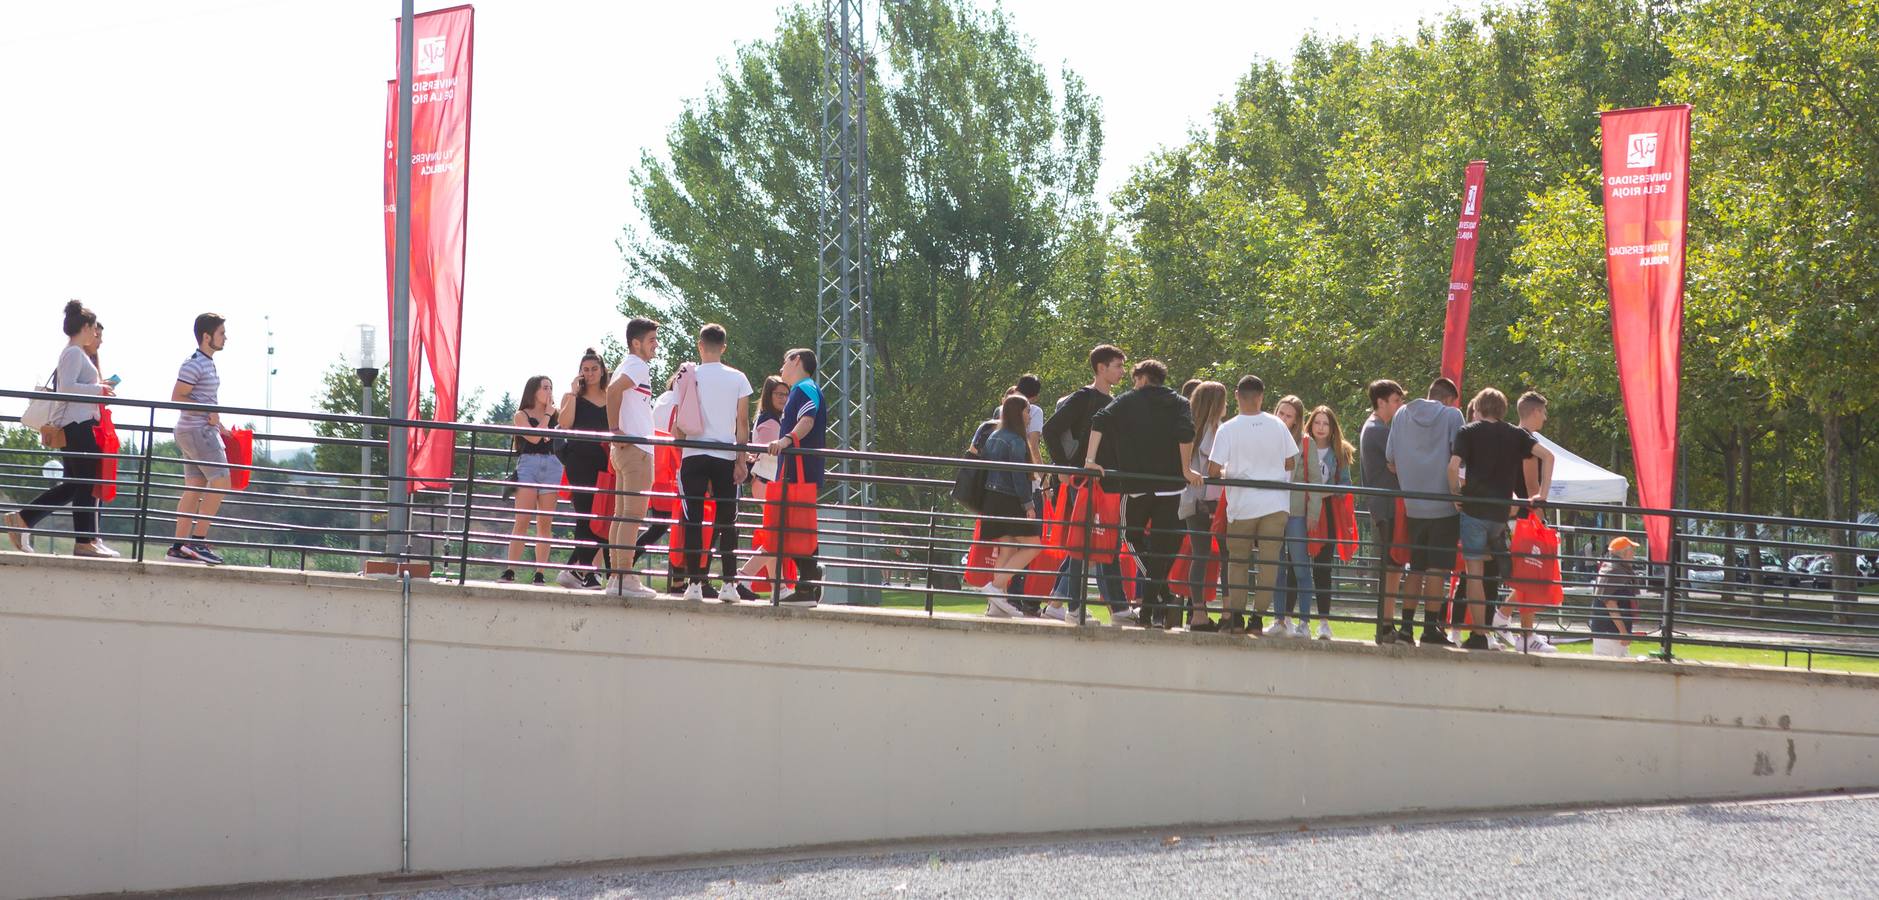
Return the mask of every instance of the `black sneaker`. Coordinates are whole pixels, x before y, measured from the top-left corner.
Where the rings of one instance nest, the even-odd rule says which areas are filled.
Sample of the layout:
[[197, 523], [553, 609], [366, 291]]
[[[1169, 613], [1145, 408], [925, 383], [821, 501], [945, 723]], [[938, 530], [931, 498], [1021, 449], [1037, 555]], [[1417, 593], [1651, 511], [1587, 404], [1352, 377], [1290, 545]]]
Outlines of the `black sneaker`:
[[1416, 642], [1413, 630], [1407, 627], [1399, 627], [1395, 632], [1396, 643], [1398, 643], [1414, 646]]
[[1375, 639], [1375, 643], [1380, 646], [1387, 645], [1393, 645], [1398, 643], [1398, 637], [1396, 631], [1385, 630], [1377, 633]]
[[1461, 645], [1464, 650], [1487, 650], [1491, 649], [1490, 645], [1485, 634], [1479, 633], [1475, 633], [1466, 639]]
[[1243, 620], [1239, 615], [1230, 613], [1223, 616], [1215, 629], [1217, 633], [1232, 635], [1242, 635], [1246, 633], [1246, 629]]
[[737, 594], [742, 601], [749, 602], [759, 601], [763, 598], [753, 590], [741, 582], [736, 585]]
[[604, 588], [604, 583], [595, 573], [590, 571], [582, 574], [581, 579], [583, 587], [590, 590], [600, 590]]
[[1435, 631], [1425, 630], [1422, 634], [1420, 643], [1424, 646], [1435, 646], [1452, 647], [1456, 645], [1443, 634]]
[[1220, 631], [1220, 625], [1205, 617], [1198, 617], [1189, 622], [1188, 629], [1190, 632], [1201, 633], [1214, 633]]
[[503, 583], [514, 583], [516, 579], [516, 572], [512, 569], [505, 569], [498, 580]]
[[206, 564], [205, 560], [201, 559], [192, 548], [182, 544], [173, 544], [164, 557], [169, 561], [174, 563], [197, 564]]
[[820, 592], [819, 587], [811, 587], [800, 589], [784, 596], [779, 602], [782, 606], [809, 607], [814, 607], [819, 604]]
[[539, 571], [535, 572], [531, 583], [535, 585], [546, 585], [547, 582], [543, 573]]
[[212, 566], [222, 565], [225, 561], [215, 550], [205, 543], [196, 542], [189, 545], [189, 549], [193, 550], [199, 559]]

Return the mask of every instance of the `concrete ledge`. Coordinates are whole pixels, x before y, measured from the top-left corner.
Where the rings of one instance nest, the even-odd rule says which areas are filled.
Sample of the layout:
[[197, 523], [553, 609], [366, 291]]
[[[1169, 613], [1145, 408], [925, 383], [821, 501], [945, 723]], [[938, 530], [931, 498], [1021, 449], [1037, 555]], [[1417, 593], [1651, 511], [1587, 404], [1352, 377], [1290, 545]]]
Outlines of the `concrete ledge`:
[[[886, 610], [706, 605], [668, 599], [629, 603], [551, 587], [412, 584], [411, 853], [416, 870], [480, 870], [873, 842], [1524, 807], [1753, 796], [1879, 786], [1879, 677], [1729, 666], [1655, 663], [1103, 629]], [[342, 575], [0, 554], [0, 760], [0, 827], [0, 897], [340, 878], [397, 869], [400, 813], [400, 593], [397, 581]]]

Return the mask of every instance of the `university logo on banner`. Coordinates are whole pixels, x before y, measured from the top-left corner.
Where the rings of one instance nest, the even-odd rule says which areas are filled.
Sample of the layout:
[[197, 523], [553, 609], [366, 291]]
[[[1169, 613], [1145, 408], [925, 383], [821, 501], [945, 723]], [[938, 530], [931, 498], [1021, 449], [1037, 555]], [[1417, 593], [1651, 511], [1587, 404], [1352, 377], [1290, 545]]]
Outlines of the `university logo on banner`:
[[446, 37], [439, 36], [417, 40], [414, 67], [414, 75], [433, 75], [442, 73], [445, 69], [448, 42]]
[[[1634, 457], [1641, 506], [1656, 508], [1672, 507], [1677, 453], [1689, 148], [1689, 106], [1608, 111], [1601, 116], [1602, 162], [1608, 286], [1614, 347]], [[1650, 559], [1660, 562], [1670, 559], [1671, 524], [1667, 516], [1645, 516]]]
[[1657, 166], [1658, 134], [1654, 133], [1631, 134], [1627, 142], [1627, 152], [1626, 165], [1628, 169], [1651, 168]]

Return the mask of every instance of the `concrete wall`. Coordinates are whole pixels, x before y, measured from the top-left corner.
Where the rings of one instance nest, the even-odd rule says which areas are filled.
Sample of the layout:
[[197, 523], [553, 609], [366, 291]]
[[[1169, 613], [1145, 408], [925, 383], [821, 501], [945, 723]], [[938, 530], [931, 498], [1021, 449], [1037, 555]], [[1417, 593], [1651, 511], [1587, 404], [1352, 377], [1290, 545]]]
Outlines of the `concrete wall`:
[[[1265, 821], [1408, 811], [1747, 795], [1879, 786], [1879, 678], [1121, 631], [833, 609], [724, 608], [660, 600], [628, 608], [549, 589], [415, 586], [413, 607], [412, 864], [419, 871], [503, 867], [900, 838]], [[396, 870], [399, 858], [399, 596], [395, 584], [340, 576], [0, 556], [0, 897], [333, 877]]]

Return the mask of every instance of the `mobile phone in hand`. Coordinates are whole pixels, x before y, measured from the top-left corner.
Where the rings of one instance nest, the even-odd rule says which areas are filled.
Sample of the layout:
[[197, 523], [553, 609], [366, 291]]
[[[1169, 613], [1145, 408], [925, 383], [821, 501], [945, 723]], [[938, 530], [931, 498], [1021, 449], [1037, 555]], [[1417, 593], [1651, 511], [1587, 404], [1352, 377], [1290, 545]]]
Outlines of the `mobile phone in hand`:
[[105, 381], [113, 388], [117, 387], [121, 382], [121, 376], [114, 374]]

